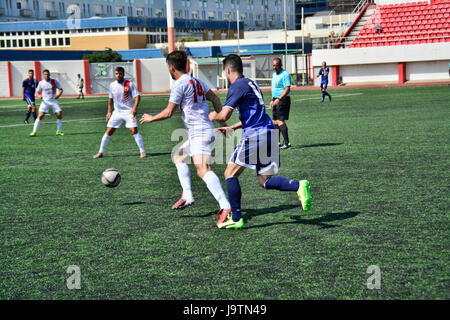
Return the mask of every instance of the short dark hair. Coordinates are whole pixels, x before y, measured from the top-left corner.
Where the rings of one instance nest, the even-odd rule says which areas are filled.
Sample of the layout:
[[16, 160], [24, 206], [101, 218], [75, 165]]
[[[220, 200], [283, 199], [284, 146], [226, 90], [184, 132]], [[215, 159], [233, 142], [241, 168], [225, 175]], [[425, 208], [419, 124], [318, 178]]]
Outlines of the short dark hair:
[[34, 73], [34, 70], [33, 69], [29, 69], [28, 72], [29, 73], [30, 72]]
[[243, 64], [241, 58], [237, 55], [233, 54], [229, 54], [223, 61], [223, 66], [224, 70], [227, 66], [231, 69], [232, 72], [237, 72], [241, 74], [243, 74]]
[[123, 67], [119, 66], [115, 68], [115, 72], [116, 71], [120, 73], [125, 74], [125, 71]]
[[279, 58], [277, 57], [273, 59], [273, 61], [277, 60], [281, 67], [282, 65], [282, 60]]
[[172, 65], [176, 70], [186, 72], [187, 62], [187, 55], [185, 51], [177, 50], [175, 50], [168, 54], [166, 58], [166, 61], [168, 65]]
[[50, 76], [50, 71], [47, 69], [45, 69], [44, 71], [43, 69], [43, 73], [48, 73]]

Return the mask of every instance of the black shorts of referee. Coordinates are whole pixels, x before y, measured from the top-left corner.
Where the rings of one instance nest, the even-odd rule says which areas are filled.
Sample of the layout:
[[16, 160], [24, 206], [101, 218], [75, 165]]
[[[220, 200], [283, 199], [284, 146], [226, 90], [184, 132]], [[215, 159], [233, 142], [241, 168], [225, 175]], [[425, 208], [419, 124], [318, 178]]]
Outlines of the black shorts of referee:
[[[273, 113], [272, 119], [275, 120], [285, 121], [289, 119], [290, 108], [291, 102], [290, 96], [286, 96], [280, 100], [278, 105], [273, 107], [272, 111]], [[274, 101], [277, 98], [273, 98]]]

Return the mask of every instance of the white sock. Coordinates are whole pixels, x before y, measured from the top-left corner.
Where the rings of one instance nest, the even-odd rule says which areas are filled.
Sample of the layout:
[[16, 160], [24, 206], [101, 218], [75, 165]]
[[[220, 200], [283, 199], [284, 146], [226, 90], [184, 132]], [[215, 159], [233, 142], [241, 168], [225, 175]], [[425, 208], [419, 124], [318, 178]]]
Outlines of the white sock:
[[57, 131], [61, 131], [62, 123], [62, 119], [57, 119]]
[[186, 200], [193, 200], [193, 194], [192, 196], [191, 186], [190, 171], [189, 167], [186, 163], [182, 162], [180, 163], [175, 163], [175, 167], [176, 166], [179, 179], [181, 185], [183, 190], [183, 198]]
[[137, 145], [138, 145], [140, 152], [145, 152], [143, 144], [143, 139], [141, 135], [139, 134], [141, 133], [137, 133], [134, 135], [133, 136], [135, 140]]
[[106, 146], [108, 143], [111, 137], [112, 136], [108, 136], [110, 135], [105, 134], [102, 139], [101, 141], [101, 145], [100, 148], [99, 153], [102, 153], [103, 155]]
[[204, 176], [203, 179], [212, 195], [213, 195], [218, 202], [220, 206], [221, 209], [231, 209], [230, 204], [224, 192], [221, 184], [219, 179], [216, 174], [212, 171], [208, 171]]
[[41, 120], [37, 119], [36, 119], [34, 123], [33, 133], [34, 132], [36, 132], [40, 124]]

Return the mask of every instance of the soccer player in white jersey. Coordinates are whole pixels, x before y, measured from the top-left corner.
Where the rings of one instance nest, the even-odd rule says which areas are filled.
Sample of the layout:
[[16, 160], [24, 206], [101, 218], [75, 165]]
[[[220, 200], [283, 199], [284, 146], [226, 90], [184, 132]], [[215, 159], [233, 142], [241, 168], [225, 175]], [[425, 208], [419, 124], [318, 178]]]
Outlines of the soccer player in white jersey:
[[36, 136], [37, 131], [41, 121], [44, 118], [45, 114], [49, 112], [50, 106], [57, 117], [57, 127], [56, 136], [64, 136], [63, 132], [61, 131], [62, 123], [62, 110], [58, 103], [57, 99], [63, 94], [63, 90], [59, 82], [55, 79], [50, 78], [50, 74], [49, 70], [43, 70], [43, 80], [40, 81], [36, 89], [37, 97], [42, 99], [41, 105], [40, 105], [38, 118], [35, 120], [34, 125], [33, 132], [29, 134], [32, 137]]
[[[140, 157], [143, 158], [147, 156], [143, 144], [143, 139], [137, 129], [136, 113], [140, 100], [140, 95], [134, 83], [124, 78], [124, 74], [125, 72], [123, 67], [117, 67], [115, 70], [116, 81], [110, 84], [109, 92], [108, 109], [106, 117], [107, 125], [107, 129], [102, 139], [99, 151], [93, 158], [101, 158], [108, 143], [112, 135], [122, 124], [125, 120], [125, 126], [130, 129], [131, 132], [140, 151]], [[112, 106], [114, 103], [114, 110], [111, 114]], [[135, 99], [133, 104], [133, 98]]]
[[215, 140], [215, 129], [213, 123], [208, 119], [209, 111], [207, 100], [211, 102], [218, 113], [222, 108], [219, 98], [208, 87], [205, 83], [191, 76], [186, 72], [187, 58], [185, 51], [173, 51], [168, 55], [166, 60], [168, 65], [169, 72], [174, 80], [176, 80], [171, 91], [168, 106], [161, 112], [154, 116], [145, 113], [140, 120], [141, 123], [163, 120], [172, 117], [177, 108], [180, 108], [182, 115], [182, 119], [188, 132], [188, 139], [173, 155], [173, 160], [177, 169], [179, 180], [183, 190], [181, 197], [172, 207], [172, 209], [182, 209], [194, 203], [191, 187], [190, 172], [187, 161], [191, 157], [197, 170], [197, 174], [206, 184], [209, 190], [220, 205], [219, 215], [225, 220], [227, 215], [231, 213], [230, 205], [223, 190], [219, 179], [215, 173], [211, 170], [211, 150]]

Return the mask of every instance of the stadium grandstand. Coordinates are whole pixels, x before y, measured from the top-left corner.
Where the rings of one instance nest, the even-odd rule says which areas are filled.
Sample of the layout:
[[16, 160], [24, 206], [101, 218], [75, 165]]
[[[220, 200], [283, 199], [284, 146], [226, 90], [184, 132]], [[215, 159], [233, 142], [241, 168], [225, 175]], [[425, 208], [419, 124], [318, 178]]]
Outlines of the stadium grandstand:
[[430, 1], [408, 2], [405, 1], [387, 4], [379, 4], [367, 2], [352, 25], [337, 44], [337, 48], [347, 46], [351, 48], [382, 46], [387, 46], [444, 42], [450, 41], [450, 1], [446, 0], [432, 0]]

